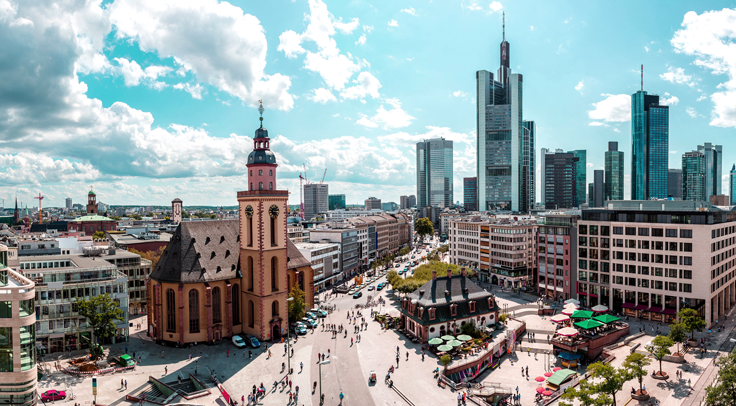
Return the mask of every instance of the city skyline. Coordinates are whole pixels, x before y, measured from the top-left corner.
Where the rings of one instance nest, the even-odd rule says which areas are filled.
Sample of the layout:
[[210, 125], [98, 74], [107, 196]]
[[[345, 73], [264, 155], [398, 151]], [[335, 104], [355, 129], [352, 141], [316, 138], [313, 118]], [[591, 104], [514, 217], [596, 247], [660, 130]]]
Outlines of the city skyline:
[[[5, 142], [1, 196], [9, 208], [15, 197], [33, 207], [32, 196], [43, 193], [45, 207], [64, 207], [66, 197], [82, 202], [89, 185], [95, 185], [101, 201], [115, 205], [167, 205], [177, 195], [190, 205], [233, 205], [235, 191], [246, 188], [245, 162], [257, 124], [257, 100], [264, 99], [264, 125], [272, 132], [272, 149], [281, 163], [279, 185], [290, 190], [289, 204], [298, 204], [299, 173], [305, 163], [310, 181], [326, 170], [331, 192], [346, 194], [347, 202], [360, 202], [373, 195], [387, 202], [416, 192], [414, 145], [420, 140], [443, 137], [454, 142], [453, 183], [460, 186], [464, 177], [475, 177], [475, 71], [498, 67], [498, 45], [502, 40], [502, 12], [506, 12], [506, 40], [513, 44], [510, 72], [524, 73], [524, 118], [534, 118], [536, 127], [535, 147], [587, 150], [587, 182], [591, 182], [595, 169], [603, 169], [607, 141], [616, 141], [625, 157], [624, 199], [630, 197], [630, 96], [639, 89], [639, 65], [644, 64], [644, 89], [669, 105], [669, 168], [679, 168], [681, 154], [707, 142], [723, 146], [724, 168], [736, 162], [735, 147], [727, 137], [736, 126], [736, 66], [726, 53], [733, 52], [727, 24], [736, 11], [714, 2], [707, 8], [680, 1], [658, 11], [656, 22], [645, 17], [657, 6], [635, 3], [641, 13], [629, 13], [634, 4], [559, 6], [536, 2], [532, 7], [513, 2], [425, 4], [411, 3], [374, 7], [368, 4], [310, 1], [259, 4], [202, 2], [156, 6], [130, 0], [118, 0], [103, 5], [63, 6], [52, 17], [31, 2], [10, 2], [0, 23], [0, 33], [7, 39], [0, 49], [18, 63], [1, 69], [5, 96], [0, 99], [0, 135]], [[163, 17], [172, 12], [193, 16], [189, 26], [166, 26]], [[640, 24], [648, 29], [619, 37], [607, 34], [623, 24]], [[181, 46], [197, 34], [205, 45], [217, 40], [224, 48]], [[448, 19], [458, 22], [449, 36], [433, 28]], [[539, 161], [535, 165], [535, 201], [539, 201]], [[49, 27], [71, 35], [43, 36]], [[721, 174], [722, 190], [728, 190], [728, 173]], [[152, 32], [141, 21], [160, 25], [160, 31]], [[549, 104], [550, 93], [558, 100]]]

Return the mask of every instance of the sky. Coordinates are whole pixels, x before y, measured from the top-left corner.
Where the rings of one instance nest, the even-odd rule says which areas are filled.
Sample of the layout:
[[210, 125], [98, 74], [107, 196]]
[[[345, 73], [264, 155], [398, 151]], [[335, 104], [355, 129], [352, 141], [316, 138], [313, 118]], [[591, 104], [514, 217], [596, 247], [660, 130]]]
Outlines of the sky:
[[666, 8], [657, 2], [437, 1], [367, 1], [297, 0], [293, 1], [137, 0], [92, 1], [0, 0], [0, 196], [8, 208], [16, 196], [26, 205], [38, 205], [31, 197], [43, 194], [45, 207], [63, 206], [65, 197], [82, 204], [91, 185], [100, 201], [109, 204], [167, 205], [177, 196], [187, 205], [235, 205], [237, 190], [246, 190], [246, 161], [258, 123], [258, 101], [263, 99], [264, 119], [278, 163], [278, 187], [291, 190], [290, 204], [299, 202], [299, 173], [305, 171], [309, 180], [328, 182], [330, 194], [346, 194], [348, 203], [358, 203], [371, 196], [398, 203], [400, 195], [416, 194], [415, 142], [441, 136], [454, 141], [454, 200], [462, 202], [462, 177], [475, 176], [475, 72], [482, 69], [497, 71], [504, 11], [512, 72], [524, 74], [524, 119], [537, 121], [537, 157], [540, 148], [587, 149], [588, 182], [595, 169], [602, 169], [608, 141], [618, 141], [626, 162], [626, 199], [629, 195], [630, 151], [630, 95], [640, 88], [640, 65], [644, 64], [644, 89], [670, 105], [670, 168], [681, 168], [681, 156], [706, 141], [723, 145], [724, 194], [730, 168], [736, 160], [736, 10], [732, 2], [668, 1]]

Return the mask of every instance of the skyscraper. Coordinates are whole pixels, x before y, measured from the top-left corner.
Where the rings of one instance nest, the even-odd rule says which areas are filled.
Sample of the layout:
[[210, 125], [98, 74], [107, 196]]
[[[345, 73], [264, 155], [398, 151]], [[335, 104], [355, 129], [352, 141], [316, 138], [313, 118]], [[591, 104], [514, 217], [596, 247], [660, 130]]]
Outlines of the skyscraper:
[[698, 145], [698, 152], [704, 153], [705, 159], [705, 194], [706, 200], [713, 195], [721, 195], [722, 156], [722, 146], [709, 143], [704, 143], [704, 145]]
[[72, 210], [73, 206], [73, 203], [71, 198], [66, 198], [65, 201], [65, 206], [67, 210]]
[[418, 207], [432, 206], [444, 208], [453, 206], [453, 142], [440, 138], [418, 142], [416, 146], [417, 168], [417, 185]]
[[328, 211], [329, 207], [329, 201], [328, 184], [316, 183], [304, 184], [304, 220], [310, 220], [318, 214]]
[[624, 192], [624, 154], [622, 151], [618, 151], [618, 142], [608, 142], [608, 150], [605, 154], [605, 200], [623, 200]]
[[603, 207], [605, 199], [605, 174], [604, 170], [594, 170], [593, 194], [591, 207]]
[[336, 194], [334, 195], [329, 195], [328, 198], [328, 206], [329, 210], [344, 209], [346, 208], [346, 196], [343, 194]]
[[508, 210], [526, 213], [534, 202], [534, 165], [535, 124], [530, 121], [525, 122], [523, 118], [523, 76], [519, 74], [512, 74], [510, 67], [510, 45], [505, 39], [505, 22], [504, 33], [500, 48], [501, 65], [495, 76], [491, 71], [482, 70], [476, 71], [477, 91], [477, 174], [479, 210]]
[[410, 195], [408, 198], [408, 208], [412, 208], [416, 207], [417, 203], [417, 200], [415, 195]]
[[736, 205], [736, 164], [734, 164], [731, 171], [730, 170], [729, 183], [729, 197], [730, 205]]
[[646, 91], [641, 90], [631, 95], [632, 147], [631, 174], [631, 200], [648, 200], [652, 198], [667, 198], [668, 156], [669, 152], [668, 147], [669, 128], [668, 119], [668, 106], [659, 105], [659, 95], [648, 95]]
[[586, 150], [573, 150], [575, 151], [570, 151], [574, 156], [578, 158], [577, 164], [576, 177], [577, 198], [576, 203], [576, 207], [580, 207], [580, 205], [586, 202], [586, 194], [585, 189], [587, 181], [587, 154]]
[[365, 210], [381, 210], [382, 206], [381, 199], [374, 197], [369, 197], [369, 198], [365, 200]]
[[705, 184], [706, 172], [705, 155], [699, 151], [694, 151], [683, 154], [682, 159], [682, 200], [707, 201], [707, 197], [705, 194]]
[[668, 197], [675, 199], [682, 199], [682, 169], [668, 169]]
[[464, 207], [466, 211], [478, 211], [477, 188], [477, 177], [473, 177], [469, 178], [463, 178], [464, 202]]
[[545, 198], [543, 203], [548, 210], [552, 209], [571, 208], [576, 207], [577, 199], [577, 166], [578, 158], [571, 152], [564, 152], [559, 149], [554, 153], [550, 153], [545, 149], [541, 149], [540, 160], [545, 163], [541, 170], [544, 191], [542, 192]]

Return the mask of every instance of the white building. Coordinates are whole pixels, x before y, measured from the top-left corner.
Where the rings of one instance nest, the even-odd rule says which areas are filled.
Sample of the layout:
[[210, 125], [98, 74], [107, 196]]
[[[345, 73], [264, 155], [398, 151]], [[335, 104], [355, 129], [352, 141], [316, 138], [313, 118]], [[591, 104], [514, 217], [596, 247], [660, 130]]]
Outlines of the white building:
[[329, 287], [333, 285], [333, 281], [341, 275], [339, 264], [340, 256], [340, 244], [336, 243], [295, 243], [295, 245], [302, 255], [310, 262], [314, 272], [314, 280], [315, 292]]

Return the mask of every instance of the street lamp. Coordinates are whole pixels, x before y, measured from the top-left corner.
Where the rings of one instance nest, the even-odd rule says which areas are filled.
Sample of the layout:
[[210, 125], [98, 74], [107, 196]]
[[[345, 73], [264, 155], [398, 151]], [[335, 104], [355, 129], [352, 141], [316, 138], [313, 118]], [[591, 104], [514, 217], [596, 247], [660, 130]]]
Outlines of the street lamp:
[[319, 380], [320, 400], [320, 405], [324, 404], [323, 403], [323, 396], [321, 384], [321, 366], [324, 364], [329, 364], [330, 362], [329, 358], [328, 360], [319, 362]]
[[287, 299], [287, 311], [286, 315], [287, 327], [287, 364], [288, 362], [287, 371], [287, 375], [291, 373], [290, 364], [290, 360], [291, 356], [289, 351], [291, 346], [290, 339], [289, 313], [288, 308], [289, 302], [293, 300], [295, 298], [291, 297]]

